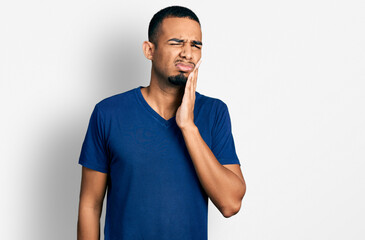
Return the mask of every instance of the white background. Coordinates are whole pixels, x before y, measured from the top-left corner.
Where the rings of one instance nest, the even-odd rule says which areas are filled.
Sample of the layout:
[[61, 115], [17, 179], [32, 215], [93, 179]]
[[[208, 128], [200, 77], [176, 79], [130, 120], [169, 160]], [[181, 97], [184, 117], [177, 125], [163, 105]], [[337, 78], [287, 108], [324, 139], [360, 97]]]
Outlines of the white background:
[[154, 13], [167, 6], [177, 4], [191, 8], [200, 18], [203, 34], [203, 62], [199, 71], [197, 91], [206, 95], [219, 98], [227, 103], [231, 116], [233, 135], [247, 185], [247, 190], [240, 213], [226, 220], [210, 201], [209, 206], [209, 240], [236, 240], [364, 239], [365, 209], [365, 93], [365, 2], [360, 0], [258, 1], [89, 1], [84, 0], [44, 1], [9, 0], [0, 2], [0, 191], [0, 239], [23, 240], [76, 239], [77, 216], [81, 173], [81, 166], [77, 163], [90, 115], [95, 104], [103, 98], [149, 83], [151, 63], [142, 54], [142, 42], [147, 39], [148, 24]]

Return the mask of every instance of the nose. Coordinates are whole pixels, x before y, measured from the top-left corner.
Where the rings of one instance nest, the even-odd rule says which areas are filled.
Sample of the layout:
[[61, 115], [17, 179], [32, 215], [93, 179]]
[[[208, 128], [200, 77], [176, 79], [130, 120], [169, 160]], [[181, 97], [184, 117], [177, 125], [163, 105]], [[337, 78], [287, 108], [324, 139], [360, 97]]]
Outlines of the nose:
[[192, 46], [188, 43], [184, 43], [183, 48], [182, 46], [181, 54], [180, 54], [182, 58], [191, 59], [192, 57]]

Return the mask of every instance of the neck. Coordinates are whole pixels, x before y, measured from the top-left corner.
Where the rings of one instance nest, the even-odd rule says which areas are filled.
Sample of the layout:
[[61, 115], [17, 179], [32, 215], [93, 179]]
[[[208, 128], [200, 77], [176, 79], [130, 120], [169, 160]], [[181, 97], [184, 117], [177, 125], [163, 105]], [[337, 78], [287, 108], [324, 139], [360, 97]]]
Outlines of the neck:
[[150, 85], [141, 89], [142, 94], [147, 102], [159, 115], [167, 120], [176, 115], [176, 111], [181, 104], [182, 98], [184, 94], [185, 86], [176, 86], [169, 83], [167, 79], [159, 79], [152, 73], [151, 78]]

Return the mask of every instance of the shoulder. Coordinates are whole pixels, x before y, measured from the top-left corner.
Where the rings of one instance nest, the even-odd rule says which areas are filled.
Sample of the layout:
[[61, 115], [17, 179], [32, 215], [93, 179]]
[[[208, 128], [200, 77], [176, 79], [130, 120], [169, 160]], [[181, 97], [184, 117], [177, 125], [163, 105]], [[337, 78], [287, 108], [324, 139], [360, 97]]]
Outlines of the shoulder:
[[107, 97], [96, 103], [95, 108], [98, 111], [106, 114], [115, 112], [121, 109], [128, 109], [132, 105], [135, 98], [135, 94], [136, 88], [123, 92]]
[[197, 105], [204, 108], [211, 108], [209, 109], [215, 112], [215, 113], [224, 111], [228, 108], [227, 107], [226, 103], [222, 100], [221, 99], [205, 95], [198, 92], [196, 92], [196, 105]]

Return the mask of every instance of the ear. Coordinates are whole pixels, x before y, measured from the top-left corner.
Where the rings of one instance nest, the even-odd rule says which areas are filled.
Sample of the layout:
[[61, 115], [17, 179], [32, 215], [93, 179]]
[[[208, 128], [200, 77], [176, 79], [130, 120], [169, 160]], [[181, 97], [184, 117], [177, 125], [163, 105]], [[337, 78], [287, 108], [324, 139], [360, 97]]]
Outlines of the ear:
[[153, 43], [148, 41], [144, 41], [143, 44], [143, 51], [146, 58], [150, 60], [153, 60], [153, 55], [155, 47]]

